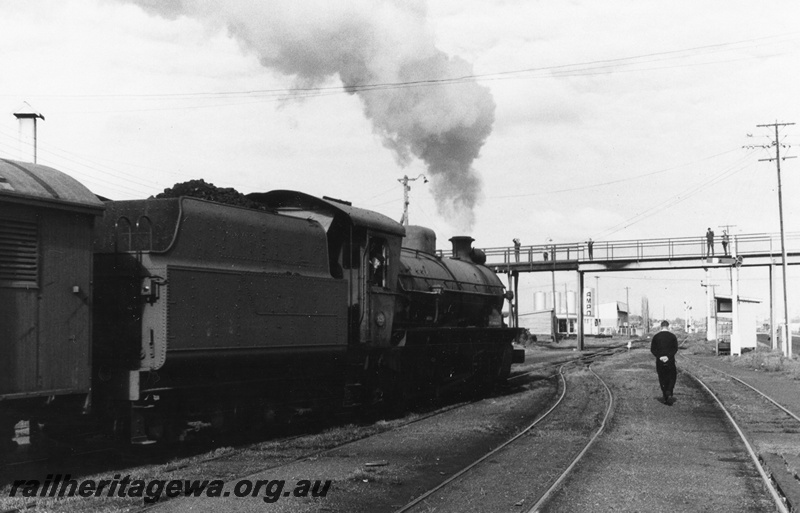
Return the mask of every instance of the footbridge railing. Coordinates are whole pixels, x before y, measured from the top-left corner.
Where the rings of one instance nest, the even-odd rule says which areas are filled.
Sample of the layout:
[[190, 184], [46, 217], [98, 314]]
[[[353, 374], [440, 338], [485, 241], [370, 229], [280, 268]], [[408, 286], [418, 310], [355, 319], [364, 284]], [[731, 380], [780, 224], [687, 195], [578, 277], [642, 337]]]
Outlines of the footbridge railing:
[[[545, 262], [554, 261], [565, 261], [662, 260], [704, 258], [708, 256], [707, 241], [705, 236], [691, 237], [606, 241], [594, 241], [590, 250], [588, 242], [558, 243], [504, 247], [482, 248], [487, 257], [486, 265], [491, 266], [531, 263], [540, 265]], [[780, 234], [738, 234], [731, 236], [727, 248], [723, 248], [721, 237], [715, 237], [712, 256], [720, 257], [735, 255], [741, 256], [754, 255], [781, 255], [781, 245]], [[787, 252], [800, 252], [800, 232], [791, 232], [785, 236]]]

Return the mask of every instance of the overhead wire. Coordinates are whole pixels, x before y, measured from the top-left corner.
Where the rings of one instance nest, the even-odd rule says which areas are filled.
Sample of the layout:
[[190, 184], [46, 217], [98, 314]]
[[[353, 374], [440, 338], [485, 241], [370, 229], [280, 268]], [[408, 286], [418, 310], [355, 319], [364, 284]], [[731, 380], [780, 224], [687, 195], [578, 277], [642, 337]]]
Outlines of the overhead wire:
[[509, 195], [500, 195], [490, 196], [494, 199], [503, 199], [523, 197], [542, 196], [548, 196], [561, 193], [572, 192], [589, 189], [594, 189], [599, 187], [621, 183], [627, 183], [633, 180], [650, 177], [659, 174], [674, 170], [708, 160], [740, 150], [740, 148], [736, 148], [713, 155], [701, 158], [694, 161], [637, 175], [628, 176], [619, 179], [574, 187], [552, 190], [549, 189], [543, 192], [515, 194]]
[[[51, 151], [52, 146], [47, 144], [37, 144], [37, 161], [42, 164], [56, 166], [75, 175], [75, 177], [92, 184], [107, 186], [120, 193], [141, 196], [143, 189], [132, 188], [128, 185], [143, 187], [152, 187], [152, 184], [145, 183], [136, 180], [118, 171], [110, 171], [89, 163], [81, 157], [73, 158], [67, 153], [59, 155], [57, 150]], [[6, 131], [0, 128], [0, 137], [13, 138]], [[87, 169], [96, 172], [91, 174], [86, 172]], [[68, 165], [73, 163], [79, 167]]]
[[[701, 183], [688, 192], [682, 192], [671, 197], [662, 202], [619, 223], [593, 236], [596, 239], [606, 238], [635, 224], [665, 209], [673, 206], [700, 192], [726, 178], [738, 173], [751, 166], [753, 164], [747, 164], [736, 169], [732, 166], [726, 169]], [[737, 162], [740, 162], [751, 155], [755, 152], [750, 152], [747, 157], [744, 157]]]
[[[449, 85], [475, 81], [529, 78], [533, 75], [548, 73], [540, 77], [567, 76], [577, 73], [584, 74], [603, 74], [620, 71], [609, 68], [678, 59], [713, 53], [758, 47], [786, 42], [781, 39], [789, 36], [796, 37], [800, 32], [786, 33], [721, 43], [616, 58], [587, 61], [576, 63], [498, 71], [486, 73], [461, 75], [455, 77], [433, 78], [416, 80], [328, 86], [263, 89], [249, 89], [234, 91], [197, 92], [189, 93], [122, 93], [100, 94], [41, 94], [34, 97], [52, 97], [76, 99], [86, 99], [119, 98], [149, 100], [183, 100], [214, 99], [242, 97], [272, 98], [272, 101], [282, 101], [294, 97], [304, 98], [335, 94], [362, 92], [400, 88], [437, 85]], [[238, 105], [243, 103], [215, 104], [207, 107]], [[164, 110], [170, 107], [143, 109], [146, 110]], [[199, 105], [179, 108], [207, 108]], [[705, 62], [698, 65], [714, 64], [716, 62]], [[640, 71], [648, 71], [659, 68], [640, 69]], [[7, 93], [0, 96], [11, 96]], [[692, 66], [699, 64], [686, 64]]]
[[692, 192], [678, 194], [663, 202], [605, 230], [593, 236], [594, 239], [598, 240], [606, 238], [650, 217], [662, 211], [672, 207], [682, 202], [700, 192], [708, 187], [747, 168], [745, 167], [735, 170], [731, 170], [723, 172], [717, 175], [712, 179], [698, 186]]
[[[64, 171], [69, 171], [87, 182], [109, 188], [126, 197], [136, 197], [149, 196], [160, 192], [163, 188], [171, 186], [174, 182], [162, 182], [159, 186], [156, 182], [143, 180], [138, 177], [123, 171], [121, 167], [136, 167], [158, 172], [160, 176], [165, 175], [173, 176], [175, 180], [188, 180], [196, 177], [168, 170], [156, 169], [150, 167], [127, 163], [123, 163], [116, 167], [105, 164], [51, 144], [39, 142], [37, 146], [37, 153], [39, 162], [61, 168]], [[225, 185], [258, 190], [260, 188], [245, 184], [233, 182]], [[10, 135], [7, 130], [0, 127], [0, 137], [17, 140], [16, 136]], [[10, 153], [17, 153], [13, 147]], [[86, 170], [95, 171], [87, 174]]]
[[[344, 86], [327, 86], [286, 89], [251, 89], [247, 90], [186, 93], [164, 93], [52, 95], [35, 95], [40, 96], [78, 99], [119, 98], [150, 100], [182, 100], [244, 98], [258, 98], [253, 100], [210, 104], [203, 105], [154, 107], [142, 109], [130, 109], [125, 111], [156, 111], [197, 108], [210, 108], [266, 102], [280, 102], [295, 98], [307, 98], [346, 93], [365, 92], [396, 88], [430, 85], [451, 85], [469, 81], [568, 76], [620, 72], [620, 66], [631, 66], [699, 56], [782, 43], [793, 40], [800, 32], [780, 34], [661, 52], [655, 52], [623, 57], [549, 66], [535, 67], [443, 78], [437, 78], [409, 81], [385, 82]], [[633, 179], [646, 177], [676, 169], [668, 168], [641, 175], [605, 182], [544, 193], [531, 193], [530, 196], [568, 192], [614, 184]], [[83, 158], [76, 155], [71, 159], [67, 157], [62, 158], [104, 174], [112, 174], [115, 180], [121, 179], [138, 186], [148, 186], [116, 170], [112, 173], [102, 169], [102, 165], [96, 162], [92, 165], [82, 164], [74, 159]], [[611, 235], [633, 224], [632, 220], [644, 215], [640, 220], [658, 211], [658, 208], [650, 214], [640, 214], [620, 224], [630, 223], [618, 229], [612, 228]], [[523, 195], [495, 196], [502, 198], [527, 196]], [[624, 71], [646, 71], [657, 68], [641, 69]], [[120, 111], [104, 110], [99, 112], [107, 113]], [[687, 63], [692, 66], [707, 63]], [[119, 183], [113, 182], [116, 187], [120, 187]], [[706, 158], [713, 158], [724, 153]]]

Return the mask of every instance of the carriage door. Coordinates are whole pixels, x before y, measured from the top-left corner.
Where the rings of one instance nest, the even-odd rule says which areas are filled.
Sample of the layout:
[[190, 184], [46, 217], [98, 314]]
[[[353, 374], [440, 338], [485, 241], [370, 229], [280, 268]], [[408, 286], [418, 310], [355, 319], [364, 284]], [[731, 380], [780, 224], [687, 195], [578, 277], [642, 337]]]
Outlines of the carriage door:
[[68, 392], [88, 392], [90, 376], [91, 319], [92, 221], [88, 216], [76, 214], [48, 213], [41, 224], [41, 282], [39, 292], [39, 380], [41, 389]]

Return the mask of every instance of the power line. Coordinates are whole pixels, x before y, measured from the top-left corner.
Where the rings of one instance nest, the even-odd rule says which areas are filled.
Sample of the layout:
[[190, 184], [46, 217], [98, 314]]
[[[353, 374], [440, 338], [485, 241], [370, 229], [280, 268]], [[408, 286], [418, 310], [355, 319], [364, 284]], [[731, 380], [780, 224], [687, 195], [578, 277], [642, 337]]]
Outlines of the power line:
[[706, 157], [690, 162], [671, 167], [637, 175], [630, 176], [615, 180], [576, 187], [554, 190], [548, 190], [544, 192], [529, 193], [495, 196], [491, 196], [492, 199], [504, 199], [521, 197], [548, 196], [555, 194], [569, 192], [573, 192], [581, 190], [592, 189], [603, 186], [626, 182], [630, 182], [632, 180], [644, 178], [674, 170], [718, 157], [739, 150], [737, 148]]
[[676, 205], [684, 201], [690, 197], [715, 184], [748, 168], [746, 166], [736, 169], [730, 167], [702, 183], [694, 187], [694, 189], [687, 192], [682, 192], [636, 215], [593, 236], [596, 239], [607, 237], [611, 235], [627, 228], [661, 211]]
[[[435, 78], [407, 81], [382, 82], [359, 84], [293, 88], [251, 89], [228, 91], [178, 93], [155, 93], [63, 94], [43, 94], [30, 96], [44, 98], [99, 99], [105, 98], [112, 99], [117, 98], [151, 100], [182, 100], [215, 99], [248, 97], [267, 98], [273, 97], [277, 101], [292, 97], [309, 97], [330, 94], [350, 94], [361, 92], [411, 87], [445, 85], [456, 84], [475, 81], [509, 79], [525, 79], [540, 73], [542, 77], [563, 76], [574, 76], [578, 74], [594, 74], [608, 68], [673, 59], [691, 57], [697, 54], [710, 53], [780, 43], [780, 38], [797, 35], [800, 31], [728, 42], [623, 57], [580, 62], [576, 63], [498, 71], [488, 73], [463, 75], [455, 77]], [[17, 96], [19, 95], [0, 94], [0, 96]], [[221, 104], [215, 106], [226, 106], [234, 104]], [[182, 108], [203, 108], [199, 106]], [[614, 70], [601, 73], [619, 72]]]

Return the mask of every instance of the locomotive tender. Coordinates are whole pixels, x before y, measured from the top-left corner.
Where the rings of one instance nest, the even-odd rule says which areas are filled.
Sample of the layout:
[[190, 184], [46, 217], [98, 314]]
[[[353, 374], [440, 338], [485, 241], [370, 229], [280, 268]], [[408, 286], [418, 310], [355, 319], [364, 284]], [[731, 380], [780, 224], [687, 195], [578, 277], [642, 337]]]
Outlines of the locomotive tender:
[[89, 414], [109, 431], [141, 445], [176, 438], [187, 420], [204, 420], [221, 429], [258, 417], [262, 420], [286, 419], [299, 410], [332, 411], [435, 394], [449, 385], [467, 383], [483, 389], [505, 380], [513, 363], [525, 357], [511, 346], [519, 331], [503, 324], [504, 287], [496, 275], [482, 264], [481, 252], [471, 248], [471, 237], [453, 237], [454, 258], [436, 256], [434, 232], [420, 227], [405, 227], [383, 215], [355, 207], [347, 202], [287, 190], [248, 195], [265, 210], [248, 209], [189, 197], [102, 202], [71, 177], [45, 166], [0, 159], [0, 402], [0, 447], [8, 444], [14, 424], [23, 418], [52, 429], [69, 425], [77, 413]]

